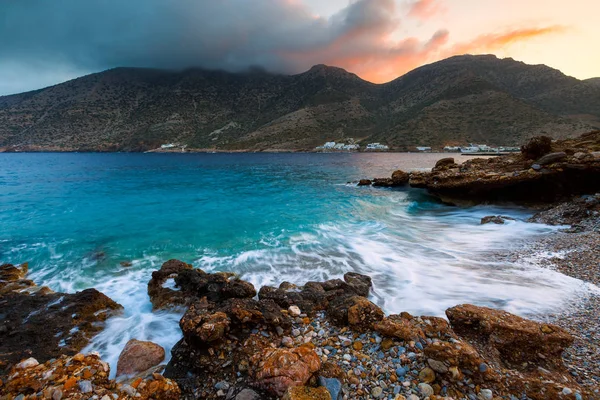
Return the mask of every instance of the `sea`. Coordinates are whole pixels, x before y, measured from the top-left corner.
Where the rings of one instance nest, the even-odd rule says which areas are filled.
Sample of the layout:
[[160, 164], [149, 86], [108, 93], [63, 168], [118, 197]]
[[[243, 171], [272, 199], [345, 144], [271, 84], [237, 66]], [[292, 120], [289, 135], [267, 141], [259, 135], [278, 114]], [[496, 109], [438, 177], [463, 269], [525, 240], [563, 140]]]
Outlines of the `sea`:
[[[124, 313], [107, 321], [107, 328], [95, 337], [84, 351], [98, 351], [113, 366], [128, 339], [150, 340], [170, 349], [181, 337], [178, 322], [182, 314], [168, 311], [153, 312], [146, 290], [151, 273], [171, 258], [183, 260], [207, 272], [232, 271], [259, 287], [287, 281], [299, 284], [341, 277], [349, 270], [371, 276], [375, 285], [370, 298], [388, 313], [407, 311], [415, 315], [444, 315], [444, 309], [464, 303], [495, 307], [525, 316], [553, 314], [590, 289], [583, 282], [539, 266], [542, 259], [562, 255], [550, 253], [515, 257], [500, 256], [540, 236], [561, 228], [525, 222], [533, 211], [515, 206], [452, 207], [441, 203], [417, 188], [386, 189], [355, 186], [359, 178], [388, 177], [395, 170], [429, 170], [444, 154], [377, 153], [277, 154], [255, 153], [219, 154], [59, 153], [0, 154], [0, 263], [29, 263], [31, 278], [39, 285], [70, 293], [94, 287], [124, 306]], [[498, 213], [515, 218], [504, 225], [480, 224], [481, 217]]]

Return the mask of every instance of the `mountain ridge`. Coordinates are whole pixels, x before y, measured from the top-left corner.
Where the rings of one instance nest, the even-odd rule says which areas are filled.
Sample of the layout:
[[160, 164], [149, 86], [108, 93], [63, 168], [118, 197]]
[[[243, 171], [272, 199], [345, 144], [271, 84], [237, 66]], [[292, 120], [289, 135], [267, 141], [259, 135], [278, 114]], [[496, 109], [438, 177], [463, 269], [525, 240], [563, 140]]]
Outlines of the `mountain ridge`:
[[516, 145], [534, 135], [545, 134], [558, 138], [575, 135], [600, 126], [600, 86], [597, 79], [579, 81], [545, 65], [530, 65], [510, 59], [500, 59], [492, 55], [475, 56], [463, 55], [421, 66], [388, 83], [375, 85], [342, 68], [317, 65], [300, 74], [286, 75], [253, 70], [239, 73], [193, 68], [181, 71], [120, 67], [89, 75], [35, 91], [0, 97], [0, 146], [6, 150], [107, 151], [143, 151], [156, 148], [165, 143], [175, 142], [202, 149], [247, 151], [310, 150], [326, 141], [341, 141], [353, 138], [362, 144], [377, 140], [401, 151], [417, 145], [441, 146], [454, 143], [483, 142], [493, 145]]

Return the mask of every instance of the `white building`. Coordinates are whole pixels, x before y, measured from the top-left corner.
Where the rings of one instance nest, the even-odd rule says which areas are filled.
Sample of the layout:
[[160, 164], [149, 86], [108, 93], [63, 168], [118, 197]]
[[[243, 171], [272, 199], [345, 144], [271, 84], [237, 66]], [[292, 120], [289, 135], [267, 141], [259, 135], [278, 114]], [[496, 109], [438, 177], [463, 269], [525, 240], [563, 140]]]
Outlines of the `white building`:
[[172, 143], [168, 143], [170, 144], [165, 144], [161, 145], [161, 148], [164, 149], [168, 149], [176, 147], [176, 145]]
[[387, 145], [383, 145], [379, 143], [371, 143], [367, 145], [366, 150], [388, 150], [389, 148]]
[[431, 152], [432, 150], [432, 148], [430, 147], [416, 147], [417, 150], [421, 152]]

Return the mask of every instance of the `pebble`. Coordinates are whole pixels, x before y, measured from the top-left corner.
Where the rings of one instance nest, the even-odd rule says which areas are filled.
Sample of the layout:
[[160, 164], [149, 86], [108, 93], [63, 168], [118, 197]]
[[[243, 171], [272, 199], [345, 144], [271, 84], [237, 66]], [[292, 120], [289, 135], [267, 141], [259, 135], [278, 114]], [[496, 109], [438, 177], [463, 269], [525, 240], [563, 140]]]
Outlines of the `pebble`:
[[53, 391], [52, 396], [52, 400], [61, 400], [63, 395], [63, 393], [61, 389], [57, 389]]
[[293, 305], [288, 308], [288, 312], [294, 317], [298, 317], [301, 315], [301, 311], [299, 308], [299, 307]]
[[292, 338], [287, 336], [286, 336], [282, 338], [281, 344], [286, 347], [290, 348], [293, 347], [294, 343]]
[[379, 398], [381, 397], [383, 393], [383, 389], [380, 387], [375, 386], [371, 391], [371, 395], [375, 398]]
[[89, 393], [93, 391], [92, 384], [89, 380], [83, 380], [79, 382], [79, 387], [82, 393]]
[[424, 397], [428, 397], [433, 395], [434, 394], [434, 390], [433, 389], [429, 384], [425, 383], [419, 383], [418, 388], [420, 392]]
[[230, 386], [230, 384], [226, 381], [221, 381], [214, 385], [215, 389], [220, 390], [228, 390]]
[[444, 363], [437, 360], [429, 359], [427, 361], [430, 367], [436, 372], [440, 373], [444, 373], [448, 372], [448, 368]]
[[573, 393], [571, 389], [566, 387], [564, 389], [563, 387], [562, 394], [565, 395], [569, 395]]
[[121, 391], [124, 392], [130, 396], [135, 396], [136, 390], [131, 386], [127, 384], [121, 386]]
[[347, 361], [351, 361], [352, 357], [352, 356], [348, 354], [344, 354], [343, 357], [343, 359]]
[[427, 383], [431, 383], [436, 380], [435, 379], [435, 373], [431, 368], [427, 367], [420, 371], [419, 375], [419, 379], [423, 382]]
[[483, 373], [487, 371], [488, 368], [486, 364], [485, 363], [481, 363], [479, 366], [479, 371]]
[[395, 370], [397, 376], [401, 377], [405, 375], [406, 375], [407, 371], [404, 367], [401, 366], [397, 368], [396, 371]]
[[319, 386], [323, 386], [327, 389], [330, 394], [332, 400], [337, 400], [341, 397], [342, 387], [342, 383], [338, 379], [334, 378], [327, 378], [320, 376], [319, 379]]
[[39, 363], [36, 359], [31, 357], [17, 364], [16, 368], [19, 369], [24, 369], [32, 367], [39, 365]]
[[300, 336], [301, 333], [299, 329], [293, 329], [291, 333], [292, 333], [292, 336], [296, 337]]
[[488, 389], [482, 389], [480, 392], [480, 397], [484, 400], [493, 400], [493, 394], [492, 390]]

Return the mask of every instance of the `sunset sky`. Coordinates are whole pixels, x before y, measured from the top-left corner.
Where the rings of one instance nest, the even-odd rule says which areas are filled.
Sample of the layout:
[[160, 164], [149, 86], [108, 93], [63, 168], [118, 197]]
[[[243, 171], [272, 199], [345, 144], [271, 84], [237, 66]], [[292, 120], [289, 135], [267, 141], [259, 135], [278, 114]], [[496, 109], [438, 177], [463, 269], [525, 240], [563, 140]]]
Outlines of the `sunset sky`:
[[0, 0], [0, 95], [41, 88], [83, 75], [118, 66], [129, 66], [179, 69], [195, 66], [240, 71], [252, 66], [259, 66], [273, 72], [298, 73], [320, 63], [342, 67], [368, 80], [379, 83], [391, 80], [418, 66], [458, 54], [494, 54], [534, 64], [546, 64], [581, 79], [600, 76], [600, 0], [401, 0], [136, 0], [24, 0], [14, 1]]

